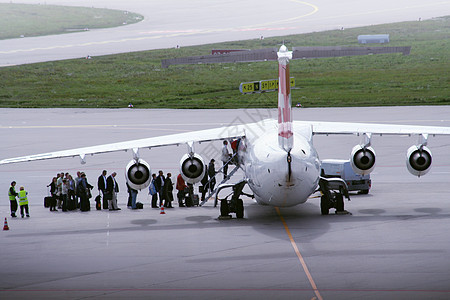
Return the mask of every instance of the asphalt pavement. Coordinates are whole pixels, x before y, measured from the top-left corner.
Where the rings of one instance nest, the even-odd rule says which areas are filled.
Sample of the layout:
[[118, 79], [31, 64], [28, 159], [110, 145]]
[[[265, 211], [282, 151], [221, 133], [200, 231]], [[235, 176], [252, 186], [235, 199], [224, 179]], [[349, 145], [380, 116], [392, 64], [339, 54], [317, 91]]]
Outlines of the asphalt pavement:
[[[344, 204], [351, 215], [320, 215], [319, 198], [312, 198], [305, 204], [290, 208], [277, 209], [258, 205], [246, 198], [244, 219], [218, 220], [219, 210], [210, 202], [200, 207], [166, 209], [166, 214], [151, 208], [147, 191], [139, 191], [138, 200], [145, 204], [143, 210], [127, 210], [124, 169], [133, 154], [125, 152], [88, 156], [86, 165], [81, 165], [78, 158], [70, 158], [0, 166], [0, 185], [5, 192], [0, 207], [2, 222], [6, 217], [10, 230], [0, 233], [0, 295], [2, 299], [102, 298], [215, 299], [243, 298], [292, 299], [448, 299], [450, 295], [450, 242], [446, 233], [450, 219], [449, 184], [450, 180], [449, 137], [429, 137], [429, 147], [433, 153], [433, 167], [429, 174], [417, 179], [409, 174], [405, 165], [406, 148], [418, 142], [417, 137], [375, 136], [372, 142], [377, 154], [377, 165], [372, 175], [373, 187], [368, 195], [351, 194], [351, 201]], [[253, 121], [275, 116], [276, 110], [145, 110], [123, 109], [0, 109], [0, 135], [3, 141], [0, 152], [2, 158], [194, 130]], [[120, 211], [96, 211], [91, 200], [92, 210], [88, 212], [51, 212], [43, 206], [43, 197], [47, 195], [46, 186], [57, 172], [66, 171], [74, 175], [79, 170], [86, 172], [88, 179], [93, 185], [103, 169], [118, 173]], [[294, 109], [294, 120], [348, 121], [450, 126], [450, 106], [420, 107]], [[140, 151], [153, 169], [178, 174], [179, 160], [188, 149], [184, 145]], [[357, 136], [315, 136], [314, 141], [321, 158], [348, 158], [352, 147], [361, 141]], [[12, 179], [29, 191], [31, 218], [10, 218], [6, 192]], [[207, 159], [220, 156], [220, 143], [204, 144], [195, 147]], [[238, 172], [232, 180], [239, 180], [243, 174]]]

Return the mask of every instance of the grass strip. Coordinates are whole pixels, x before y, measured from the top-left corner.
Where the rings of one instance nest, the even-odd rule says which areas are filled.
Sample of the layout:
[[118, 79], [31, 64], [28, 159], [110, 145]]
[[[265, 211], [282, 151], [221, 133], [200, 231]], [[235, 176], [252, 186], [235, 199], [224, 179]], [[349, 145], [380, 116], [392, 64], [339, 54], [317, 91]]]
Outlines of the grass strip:
[[394, 54], [291, 61], [291, 76], [296, 78], [296, 88], [292, 92], [292, 100], [294, 104], [298, 102], [307, 107], [422, 105], [450, 105], [449, 79], [450, 61], [450, 16], [425, 21], [407, 22], [271, 38], [204, 45], [177, 49], [156, 50], [98, 57], [89, 60], [81, 59], [0, 68], [0, 107], [71, 107], [114, 108], [125, 107], [130, 103], [139, 108], [222, 108], [277, 107], [277, 93], [242, 95], [238, 89], [240, 83], [245, 82], [277, 78], [278, 67], [276, 62], [191, 65], [180, 65], [162, 69], [160, 60], [168, 58], [209, 54], [212, 49], [252, 49], [274, 47], [284, 41], [289, 48], [296, 46], [328, 46], [341, 45], [356, 46], [358, 34], [390, 34], [390, 46], [412, 46], [411, 55]]

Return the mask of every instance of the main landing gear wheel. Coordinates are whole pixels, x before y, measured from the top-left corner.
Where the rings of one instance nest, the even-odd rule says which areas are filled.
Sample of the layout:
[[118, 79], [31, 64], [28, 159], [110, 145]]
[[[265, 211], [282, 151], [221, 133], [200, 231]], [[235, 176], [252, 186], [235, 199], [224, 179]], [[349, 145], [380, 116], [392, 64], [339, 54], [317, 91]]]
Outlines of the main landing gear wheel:
[[343, 196], [342, 194], [338, 194], [337, 196], [336, 194], [336, 211], [339, 212], [343, 212], [344, 210], [344, 201]]
[[221, 202], [220, 207], [221, 217], [229, 217], [229, 214], [230, 210], [229, 212], [228, 200], [226, 199], [222, 199]]
[[238, 199], [236, 205], [236, 217], [239, 218], [243, 218], [244, 216], [244, 210], [243, 201], [242, 199]]
[[330, 206], [329, 203], [329, 199], [324, 195], [322, 195], [321, 198], [320, 206], [321, 208], [321, 214], [324, 215], [328, 215], [329, 213]]

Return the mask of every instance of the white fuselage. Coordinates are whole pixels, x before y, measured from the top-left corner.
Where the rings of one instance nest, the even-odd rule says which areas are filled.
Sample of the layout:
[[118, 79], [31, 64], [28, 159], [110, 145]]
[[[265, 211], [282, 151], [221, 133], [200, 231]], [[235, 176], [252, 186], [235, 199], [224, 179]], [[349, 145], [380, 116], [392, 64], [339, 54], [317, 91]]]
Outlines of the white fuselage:
[[242, 163], [249, 186], [253, 192], [257, 202], [264, 205], [279, 206], [292, 206], [306, 202], [309, 196], [314, 193], [318, 185], [320, 170], [320, 161], [316, 151], [312, 144], [311, 133], [311, 127], [300, 128], [296, 128], [293, 139], [294, 141], [293, 147], [290, 153], [290, 169], [288, 161], [288, 153], [278, 146], [278, 132], [276, 127], [269, 126], [261, 133], [254, 136], [248, 134], [245, 141], [241, 143], [240, 148]]

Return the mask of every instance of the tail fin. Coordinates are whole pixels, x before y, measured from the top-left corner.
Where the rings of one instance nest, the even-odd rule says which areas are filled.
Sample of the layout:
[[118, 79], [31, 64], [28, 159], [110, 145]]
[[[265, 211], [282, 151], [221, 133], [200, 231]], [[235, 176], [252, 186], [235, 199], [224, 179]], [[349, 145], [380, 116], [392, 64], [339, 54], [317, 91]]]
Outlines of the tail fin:
[[292, 114], [292, 110], [290, 88], [289, 61], [289, 59], [292, 59], [292, 51], [288, 51], [286, 46], [282, 45], [279, 50], [278, 54], [279, 70], [279, 77], [278, 100], [278, 139], [279, 147], [283, 149], [289, 153], [293, 146]]

